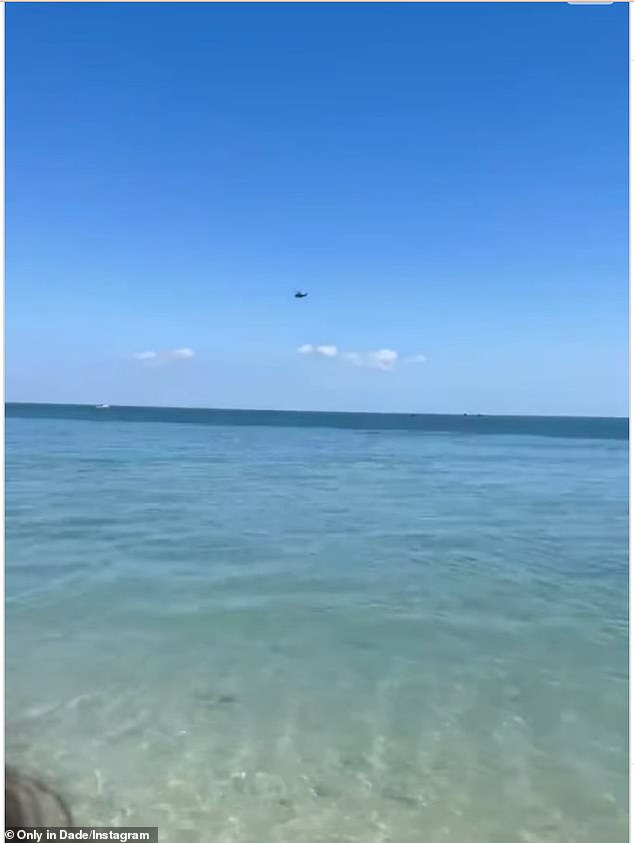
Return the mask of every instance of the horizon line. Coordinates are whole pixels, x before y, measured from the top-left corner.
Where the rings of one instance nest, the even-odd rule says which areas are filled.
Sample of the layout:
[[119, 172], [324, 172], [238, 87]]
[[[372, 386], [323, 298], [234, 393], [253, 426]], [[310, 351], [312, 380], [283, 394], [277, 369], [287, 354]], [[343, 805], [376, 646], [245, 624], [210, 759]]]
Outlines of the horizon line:
[[[264, 409], [241, 407], [218, 407], [158, 405], [108, 404], [103, 408], [110, 409], [173, 410], [211, 412], [239, 412], [305, 414], [330, 415], [379, 415], [411, 417], [416, 416], [451, 416], [459, 418], [467, 417], [474, 418], [515, 418], [560, 419], [630, 420], [630, 416], [555, 414], [499, 413], [449, 412], [382, 411], [324, 410], [283, 409], [269, 408]], [[20, 406], [65, 407], [97, 408], [101, 405], [84, 402], [9, 401], [5, 400], [5, 408], [11, 405]]]

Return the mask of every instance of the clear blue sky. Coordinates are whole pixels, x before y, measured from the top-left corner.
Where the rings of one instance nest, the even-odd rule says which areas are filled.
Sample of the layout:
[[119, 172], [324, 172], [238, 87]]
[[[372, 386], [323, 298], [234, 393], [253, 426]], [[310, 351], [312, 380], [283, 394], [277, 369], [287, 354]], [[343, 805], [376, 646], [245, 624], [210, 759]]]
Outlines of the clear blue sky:
[[[348, 410], [627, 415], [627, 3], [597, 8], [554, 4], [33, 4], [7, 5], [7, 201], [6, 394], [8, 400]], [[292, 298], [296, 287], [311, 291], [304, 301]]]

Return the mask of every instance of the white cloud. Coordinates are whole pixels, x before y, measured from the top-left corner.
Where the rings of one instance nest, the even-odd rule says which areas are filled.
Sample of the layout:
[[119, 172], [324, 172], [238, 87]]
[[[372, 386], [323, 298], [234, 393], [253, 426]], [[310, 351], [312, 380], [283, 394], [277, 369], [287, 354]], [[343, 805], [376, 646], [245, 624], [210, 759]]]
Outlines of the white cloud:
[[399, 355], [397, 351], [390, 349], [380, 349], [375, 351], [359, 352], [350, 351], [342, 354], [344, 361], [354, 366], [379, 369], [385, 371], [390, 371], [395, 368], [399, 359]]
[[186, 347], [184, 348], [178, 349], [168, 352], [168, 356], [174, 359], [181, 360], [185, 360], [192, 359], [195, 355], [195, 351], [190, 348]]
[[190, 348], [182, 348], [165, 351], [146, 351], [133, 354], [132, 358], [140, 362], [149, 363], [153, 362], [159, 364], [177, 360], [191, 360], [195, 355], [195, 351]]
[[323, 345], [315, 347], [315, 352], [320, 355], [325, 357], [332, 358], [336, 357], [338, 353], [338, 350], [336, 346], [328, 345]]
[[379, 349], [381, 350], [367, 352], [366, 358], [368, 366], [386, 371], [392, 370], [396, 366], [399, 356], [397, 351], [390, 349]]
[[316, 346], [311, 344], [304, 344], [297, 349], [297, 352], [302, 355], [317, 355], [329, 358], [335, 358], [339, 354], [337, 347], [333, 345], [320, 345]]
[[356, 351], [340, 351], [336, 346], [304, 344], [298, 348], [297, 352], [302, 355], [318, 355], [329, 358], [339, 358], [346, 363], [353, 366], [377, 369], [383, 371], [394, 371], [400, 362], [411, 363], [423, 363], [427, 361], [424, 355], [418, 354], [402, 358], [396, 350], [384, 348], [380, 349], [360, 352]]

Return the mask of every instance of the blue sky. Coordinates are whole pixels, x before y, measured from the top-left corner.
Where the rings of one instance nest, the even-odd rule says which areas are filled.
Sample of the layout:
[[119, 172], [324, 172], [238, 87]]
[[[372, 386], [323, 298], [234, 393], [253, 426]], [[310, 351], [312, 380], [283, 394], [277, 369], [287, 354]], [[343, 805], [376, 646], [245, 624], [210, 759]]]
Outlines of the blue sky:
[[[7, 5], [7, 186], [6, 395], [8, 400], [375, 411], [627, 415], [627, 3], [595, 8], [557, 4], [32, 4]], [[292, 298], [296, 287], [311, 292], [303, 301]]]

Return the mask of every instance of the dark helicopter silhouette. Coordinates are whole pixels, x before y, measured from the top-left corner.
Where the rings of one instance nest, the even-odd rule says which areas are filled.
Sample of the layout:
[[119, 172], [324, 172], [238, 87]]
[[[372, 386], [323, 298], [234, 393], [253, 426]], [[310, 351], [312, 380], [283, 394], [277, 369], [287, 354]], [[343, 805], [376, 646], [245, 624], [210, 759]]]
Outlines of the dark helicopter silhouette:
[[307, 292], [296, 291], [294, 295], [295, 298], [299, 299], [304, 298], [308, 296]]

